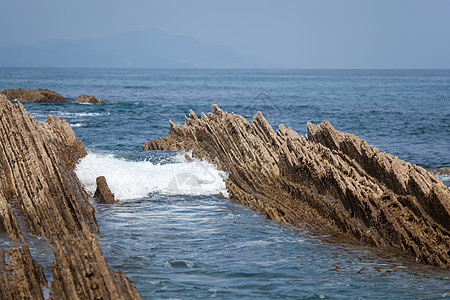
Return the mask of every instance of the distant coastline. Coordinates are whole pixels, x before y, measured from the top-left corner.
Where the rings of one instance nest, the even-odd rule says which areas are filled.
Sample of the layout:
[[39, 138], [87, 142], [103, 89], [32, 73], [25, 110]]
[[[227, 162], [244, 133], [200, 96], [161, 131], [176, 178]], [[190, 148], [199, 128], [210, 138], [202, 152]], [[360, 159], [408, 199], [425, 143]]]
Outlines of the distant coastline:
[[108, 68], [230, 68], [264, 67], [268, 66], [254, 59], [245, 57], [224, 46], [207, 44], [202, 44], [190, 37], [167, 34], [161, 30], [153, 29], [152, 30], [128, 32], [97, 39], [65, 40], [49, 40], [29, 45], [9, 43], [4, 45], [0, 45], [0, 66], [9, 67], [83, 67]]

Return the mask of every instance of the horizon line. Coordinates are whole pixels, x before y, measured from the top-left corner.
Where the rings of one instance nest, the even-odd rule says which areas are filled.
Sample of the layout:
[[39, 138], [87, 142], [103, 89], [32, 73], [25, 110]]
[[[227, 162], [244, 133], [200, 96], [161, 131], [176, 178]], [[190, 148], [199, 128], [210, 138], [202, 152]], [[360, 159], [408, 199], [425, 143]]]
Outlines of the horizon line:
[[450, 67], [444, 67], [440, 68], [432, 67], [291, 67], [234, 67], [203, 67], [199, 68], [195, 67], [91, 67], [81, 66], [77, 67], [55, 66], [0, 66], [0, 69], [106, 69], [113, 70], [111, 69], [124, 70], [284, 70], [288, 71], [297, 70], [349, 70], [360, 71], [369, 70], [437, 70], [441, 71], [450, 70]]

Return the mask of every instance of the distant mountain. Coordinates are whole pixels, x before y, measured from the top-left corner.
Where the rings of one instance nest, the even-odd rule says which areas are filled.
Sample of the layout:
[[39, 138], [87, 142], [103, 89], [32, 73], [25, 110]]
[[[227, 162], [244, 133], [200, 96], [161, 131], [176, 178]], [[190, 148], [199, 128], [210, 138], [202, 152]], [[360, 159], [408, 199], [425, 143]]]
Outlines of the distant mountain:
[[131, 32], [119, 34], [97, 39], [67, 40], [50, 40], [31, 45], [18, 45], [0, 46], [0, 66], [7, 67], [113, 67], [163, 68], [236, 68], [259, 67], [258, 63], [252, 62], [238, 55], [228, 48], [223, 46], [202, 44], [190, 37], [184, 36], [171, 35], [156, 29], [151, 30]]

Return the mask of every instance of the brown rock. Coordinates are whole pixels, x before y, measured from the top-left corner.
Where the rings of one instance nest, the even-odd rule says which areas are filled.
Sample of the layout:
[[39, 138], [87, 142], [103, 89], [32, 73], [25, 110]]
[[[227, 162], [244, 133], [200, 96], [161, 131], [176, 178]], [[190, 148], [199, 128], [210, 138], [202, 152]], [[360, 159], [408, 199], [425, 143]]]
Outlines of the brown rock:
[[[42, 299], [42, 273], [38, 263], [34, 261], [29, 253], [21, 228], [28, 228], [33, 235], [44, 237], [52, 245], [56, 260], [52, 265], [53, 278], [51, 293], [54, 298], [75, 299], [141, 299], [133, 283], [120, 272], [113, 272], [106, 263], [95, 236], [98, 230], [93, 207], [89, 204], [87, 195], [73, 170], [78, 159], [86, 155], [83, 144], [78, 140], [67, 122], [48, 116], [48, 124], [38, 122], [29, 115], [21, 103], [14, 105], [4, 96], [0, 96], [0, 230], [6, 231], [12, 239], [22, 241], [22, 250], [14, 248], [5, 251], [0, 250], [0, 299]], [[16, 212], [22, 214], [25, 224], [19, 224]], [[17, 210], [12, 210], [12, 202]]]
[[0, 248], [0, 299], [44, 299], [41, 288], [48, 285], [42, 268], [32, 257], [27, 244], [25, 242], [21, 248], [17, 247], [11, 248], [6, 251]]
[[326, 230], [349, 235], [371, 245], [387, 249], [394, 248], [407, 253], [425, 263], [450, 268], [450, 189], [431, 173], [419, 167], [382, 152], [352, 134], [337, 131], [328, 121], [316, 126], [308, 123], [306, 136], [300, 136], [293, 130], [281, 125], [276, 133], [260, 112], [256, 114], [251, 124], [243, 117], [222, 111], [217, 105], [213, 105], [213, 113], [202, 114], [200, 119], [191, 110], [183, 125], [169, 122], [170, 130], [167, 136], [157, 140], [151, 139], [143, 146], [143, 150], [193, 150], [193, 156], [213, 163], [221, 170], [228, 172], [229, 176], [225, 182], [231, 198], [265, 214], [268, 218], [296, 225], [307, 225], [315, 229]]
[[101, 99], [98, 99], [93, 96], [89, 95], [81, 95], [76, 98], [76, 103], [87, 103], [98, 104], [105, 103], [105, 101]]
[[65, 98], [59, 94], [53, 91], [46, 89], [39, 89], [35, 90], [18, 88], [16, 89], [6, 89], [0, 92], [2, 94], [6, 96], [8, 100], [12, 101], [16, 100], [24, 102], [47, 102], [51, 103], [58, 102], [63, 102], [63, 103], [67, 102]]
[[73, 170], [77, 160], [87, 154], [84, 147], [76, 138], [67, 122], [48, 116], [49, 125], [35, 120], [28, 114], [21, 103], [14, 105], [3, 96], [0, 96], [0, 110], [1, 114], [0, 131], [0, 156], [1, 160], [0, 177], [4, 179], [1, 192], [8, 201], [14, 198], [26, 217], [29, 226], [33, 234], [45, 237], [50, 241], [60, 234], [81, 230], [84, 225], [94, 232], [98, 231], [92, 206], [89, 204], [87, 195]]
[[97, 188], [94, 194], [95, 198], [99, 199], [99, 202], [107, 204], [113, 204], [117, 202], [117, 201], [114, 196], [111, 192], [107, 184], [106, 179], [104, 176], [100, 176], [96, 178]]
[[55, 255], [56, 263], [52, 263], [52, 271], [54, 279], [51, 285], [52, 296], [56, 299], [141, 299], [135, 285], [121, 271], [117, 272], [112, 271], [108, 266], [94, 234], [86, 232], [78, 232], [73, 236], [66, 236], [62, 242], [57, 241], [53, 247], [53, 251]]
[[[19, 225], [12, 208], [10, 204], [2, 192], [0, 192], [0, 232], [7, 232], [11, 240], [16, 241], [20, 240], [25, 241], [20, 229]], [[3, 180], [0, 183], [1, 184], [0, 191], [5, 183]]]

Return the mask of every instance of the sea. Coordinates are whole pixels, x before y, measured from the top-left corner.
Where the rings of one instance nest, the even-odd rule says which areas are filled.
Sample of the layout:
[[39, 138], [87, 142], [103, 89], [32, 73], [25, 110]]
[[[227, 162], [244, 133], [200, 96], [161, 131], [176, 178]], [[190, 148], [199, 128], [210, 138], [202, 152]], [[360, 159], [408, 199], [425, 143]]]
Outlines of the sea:
[[[169, 121], [182, 123], [191, 108], [197, 114], [211, 112], [213, 104], [218, 104], [223, 110], [241, 115], [251, 121], [257, 111], [261, 111], [275, 129], [282, 123], [304, 136], [307, 122], [317, 124], [328, 119], [336, 129], [355, 134], [381, 150], [427, 169], [441, 171], [437, 176], [450, 187], [450, 176], [443, 171], [450, 166], [450, 70], [252, 70], [162, 69], [0, 68], [0, 90], [9, 88], [52, 89], [67, 98], [68, 103], [23, 103], [29, 113], [39, 121], [45, 121], [48, 114], [67, 120], [88, 151], [88, 155], [78, 163], [76, 173], [89, 194], [94, 194], [96, 176], [104, 175], [119, 203], [112, 205], [93, 203], [100, 232], [98, 239], [107, 262], [115, 270], [122, 270], [135, 284], [143, 299], [433, 299], [450, 298], [450, 271], [420, 263], [402, 253], [385, 251], [367, 246], [352, 239], [330, 233], [316, 232], [306, 227], [295, 227], [270, 220], [242, 205], [228, 199], [223, 179], [228, 175], [204, 161], [185, 159], [191, 154], [167, 151], [141, 151], [141, 146], [151, 138], [164, 137], [169, 131]], [[51, 280], [50, 262], [54, 259], [50, 248], [40, 240], [30, 241], [33, 253], [44, 268], [47, 277]], [[76, 104], [74, 99], [83, 93], [105, 100], [107, 104]], [[3, 237], [1, 247], [9, 243]]]

